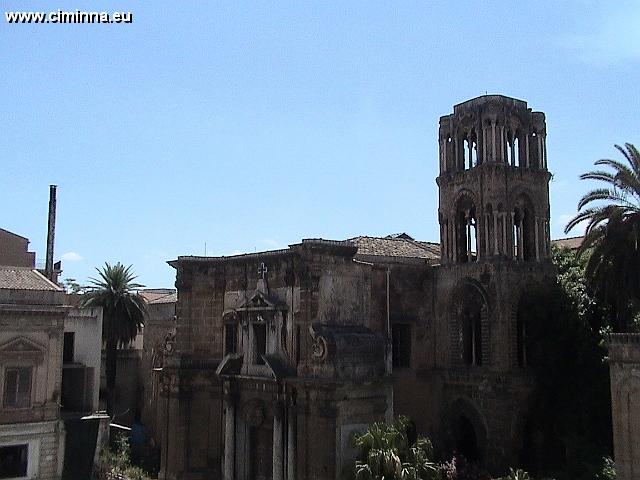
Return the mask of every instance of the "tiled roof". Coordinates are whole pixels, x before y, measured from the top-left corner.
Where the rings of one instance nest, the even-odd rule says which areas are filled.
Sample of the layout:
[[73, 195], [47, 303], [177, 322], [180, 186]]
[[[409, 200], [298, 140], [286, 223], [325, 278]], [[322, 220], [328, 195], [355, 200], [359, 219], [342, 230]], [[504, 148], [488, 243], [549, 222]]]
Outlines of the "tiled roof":
[[376, 237], [361, 236], [349, 239], [358, 247], [357, 256], [369, 256], [390, 257], [422, 259], [430, 261], [439, 259], [440, 255], [439, 248], [439, 244], [417, 241], [402, 236], [390, 237]]
[[177, 301], [177, 293], [173, 292], [157, 298], [151, 300], [147, 300], [149, 304], [161, 304], [176, 303]]
[[567, 248], [571, 250], [577, 250], [582, 243], [584, 238], [582, 235], [578, 237], [573, 237], [561, 239], [551, 240], [551, 244], [561, 248]]
[[45, 291], [63, 291], [63, 289], [38, 272], [37, 270], [26, 267], [22, 267], [0, 266], [0, 289], [26, 290]]

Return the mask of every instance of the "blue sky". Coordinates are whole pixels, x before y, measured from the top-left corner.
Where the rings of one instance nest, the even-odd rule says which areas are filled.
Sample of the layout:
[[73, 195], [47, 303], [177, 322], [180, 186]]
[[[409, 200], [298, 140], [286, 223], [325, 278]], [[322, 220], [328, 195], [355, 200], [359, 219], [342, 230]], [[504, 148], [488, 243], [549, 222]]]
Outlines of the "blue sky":
[[173, 286], [175, 273], [164, 261], [183, 255], [208, 253], [217, 255], [279, 248], [309, 237], [343, 239], [361, 234], [380, 235], [404, 231], [422, 240], [437, 240], [437, 121], [457, 103], [487, 92], [519, 97], [547, 115], [549, 168], [554, 174], [551, 186], [553, 236], [558, 238], [589, 184], [576, 178], [599, 158], [615, 156], [614, 143], [639, 143], [640, 3], [582, 1], [548, 2], [230, 1], [225, 2], [105, 0], [3, 0], [4, 10], [67, 10], [132, 11], [135, 20], [129, 25], [0, 25], [1, 152], [0, 227], [28, 237], [40, 260], [44, 258], [49, 183], [59, 185], [56, 256], [63, 259], [63, 278], [73, 277], [84, 283], [104, 261], [132, 264], [141, 282], [152, 288]]

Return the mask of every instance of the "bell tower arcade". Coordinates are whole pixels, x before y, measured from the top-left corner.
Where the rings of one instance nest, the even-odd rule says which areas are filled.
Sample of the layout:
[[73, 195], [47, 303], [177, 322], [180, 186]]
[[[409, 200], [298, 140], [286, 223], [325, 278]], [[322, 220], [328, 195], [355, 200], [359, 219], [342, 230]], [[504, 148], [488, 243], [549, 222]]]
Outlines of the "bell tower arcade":
[[538, 262], [547, 259], [550, 253], [549, 209], [548, 185], [550, 177], [547, 168], [545, 114], [531, 110], [524, 101], [498, 95], [486, 95], [455, 105], [453, 114], [441, 117], [439, 131], [439, 212], [441, 255], [442, 264], [494, 261]]

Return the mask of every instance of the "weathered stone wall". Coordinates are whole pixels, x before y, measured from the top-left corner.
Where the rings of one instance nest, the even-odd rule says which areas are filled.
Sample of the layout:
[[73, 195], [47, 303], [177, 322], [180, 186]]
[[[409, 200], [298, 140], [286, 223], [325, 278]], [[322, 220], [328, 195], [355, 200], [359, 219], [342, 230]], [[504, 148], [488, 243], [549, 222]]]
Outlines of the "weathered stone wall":
[[[61, 292], [53, 291], [53, 297], [37, 295], [40, 292], [14, 292], [10, 297], [22, 301], [23, 305], [0, 305], [0, 399], [4, 397], [5, 374], [8, 367], [31, 367], [32, 375], [29, 408], [8, 408], [4, 404], [0, 404], [0, 446], [27, 444], [28, 448], [28, 476], [45, 480], [52, 480], [60, 477], [62, 465], [63, 432], [64, 428], [59, 420], [62, 364], [63, 323], [67, 312], [62, 305], [63, 300]], [[50, 305], [37, 305], [45, 297], [55, 299]], [[36, 304], [29, 304], [29, 299], [34, 299]]]
[[27, 477], [45, 480], [55, 480], [60, 478], [62, 471], [62, 465], [64, 454], [63, 446], [64, 442], [64, 431], [63, 422], [56, 420], [41, 422], [0, 425], [0, 446], [28, 444], [28, 464]]
[[[285, 250], [223, 258], [183, 257], [171, 263], [177, 270], [178, 299], [175, 350], [164, 358], [160, 402], [165, 402], [163, 478], [203, 478], [214, 473], [223, 451], [230, 453], [225, 437], [244, 453], [245, 449], [233, 435], [223, 436], [224, 425], [260, 423], [264, 414], [247, 416], [245, 408], [258, 400], [270, 408], [266, 422], [280, 425], [274, 413], [281, 410], [292, 416], [286, 425], [296, 425], [286, 434], [296, 436], [295, 475], [287, 464], [288, 479], [335, 479], [354, 456], [348, 447], [350, 437], [370, 422], [404, 413], [414, 420], [419, 432], [431, 435], [439, 450], [446, 453], [460, 447], [461, 434], [473, 437], [479, 461], [498, 471], [516, 463], [522, 444], [523, 423], [533, 382], [522, 353], [522, 332], [517, 319], [518, 303], [532, 285], [549, 281], [555, 275], [549, 259], [549, 204], [545, 117], [541, 112], [532, 112], [523, 101], [500, 96], [486, 96], [455, 106], [454, 113], [440, 119], [440, 186], [441, 266], [423, 257], [394, 257], [372, 251], [363, 260], [348, 243], [308, 239]], [[224, 357], [225, 324], [238, 308], [249, 317], [247, 303], [259, 290], [279, 319], [268, 324], [275, 329], [285, 325], [283, 338], [267, 345], [267, 354], [276, 346], [283, 346], [279, 368], [263, 365], [237, 373], [237, 365], [255, 357], [251, 345], [239, 345], [239, 355]], [[399, 324], [410, 327], [409, 364], [391, 368], [391, 331]], [[473, 362], [467, 362], [468, 347], [460, 346], [463, 322], [477, 306], [477, 326]], [[233, 478], [233, 465], [242, 472], [244, 467], [230, 461], [225, 466], [225, 478]], [[217, 367], [226, 391], [222, 409], [221, 386], [214, 374]], [[246, 434], [229, 426], [228, 431], [239, 437]], [[209, 410], [203, 404], [209, 394]]]
[[23, 365], [33, 367], [33, 376], [31, 398], [31, 409], [8, 409], [0, 406], [0, 424], [38, 421], [43, 420], [56, 420], [59, 416], [59, 406], [61, 386], [63, 329], [63, 321], [66, 311], [61, 308], [43, 312], [38, 310], [26, 311], [27, 307], [18, 311], [3, 311], [0, 306], [0, 385], [4, 385], [4, 370], [7, 365]]
[[158, 422], [162, 422], [163, 409], [159, 402], [159, 372], [153, 370], [162, 366], [164, 344], [168, 337], [175, 332], [175, 316], [176, 302], [164, 302], [162, 303], [151, 303], [147, 305], [148, 315], [145, 321], [143, 350], [141, 362], [142, 376], [142, 420], [149, 430], [149, 434], [159, 444], [161, 440], [162, 429], [158, 427]]
[[640, 477], [640, 334], [614, 334], [609, 337], [608, 345], [611, 382], [613, 433], [614, 450], [617, 478], [619, 480], [634, 480]]

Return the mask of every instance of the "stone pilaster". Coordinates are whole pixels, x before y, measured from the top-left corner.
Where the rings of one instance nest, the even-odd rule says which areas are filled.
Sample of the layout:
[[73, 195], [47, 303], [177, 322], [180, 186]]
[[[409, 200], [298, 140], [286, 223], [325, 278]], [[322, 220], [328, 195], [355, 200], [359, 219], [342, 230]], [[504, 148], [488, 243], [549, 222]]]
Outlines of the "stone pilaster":
[[640, 334], [611, 334], [608, 341], [612, 404], [613, 438], [617, 480], [634, 480], [640, 477]]
[[272, 480], [283, 480], [283, 455], [284, 451], [283, 446], [283, 406], [281, 402], [277, 402], [274, 408], [273, 423], [273, 458], [272, 463], [273, 471]]
[[224, 480], [234, 480], [235, 466], [235, 401], [232, 395], [227, 391], [225, 391], [224, 399], [225, 419], [224, 446]]

